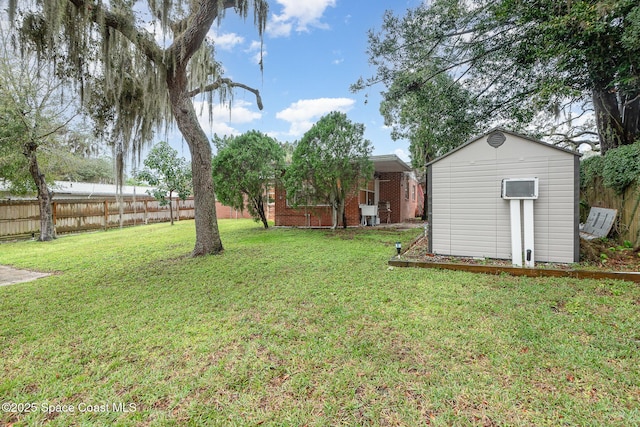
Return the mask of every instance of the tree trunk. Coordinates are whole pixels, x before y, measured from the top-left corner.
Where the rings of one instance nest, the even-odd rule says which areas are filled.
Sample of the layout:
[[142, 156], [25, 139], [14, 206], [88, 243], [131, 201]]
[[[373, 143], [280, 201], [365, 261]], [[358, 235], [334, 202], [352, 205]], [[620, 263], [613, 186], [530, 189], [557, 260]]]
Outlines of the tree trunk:
[[345, 206], [346, 200], [347, 195], [343, 188], [339, 189], [340, 198], [338, 206], [338, 209], [339, 217], [342, 222], [343, 229], [347, 229], [347, 222]]
[[187, 93], [186, 71], [182, 69], [167, 73], [167, 82], [172, 111], [178, 127], [186, 141], [190, 151], [191, 157], [194, 202], [196, 235], [196, 241], [192, 256], [220, 253], [224, 249], [219, 234], [216, 214], [215, 201], [212, 173], [212, 152], [209, 140], [199, 124], [192, 102]]
[[347, 227], [347, 219], [346, 212], [344, 208], [344, 204], [343, 203], [342, 214], [343, 229], [346, 229]]
[[632, 142], [627, 141], [621, 116], [617, 97], [615, 92], [607, 88], [595, 87], [592, 92], [592, 97], [594, 106], [596, 123], [599, 136], [601, 154], [605, 155], [607, 151]]
[[124, 219], [123, 191], [124, 179], [124, 151], [122, 141], [118, 141], [114, 148], [116, 155], [115, 154], [116, 162], [116, 199], [118, 207], [119, 228], [123, 229]]
[[45, 180], [44, 174], [41, 173], [36, 156], [37, 144], [32, 142], [25, 145], [23, 154], [27, 157], [29, 165], [29, 170], [36, 186], [40, 212], [40, 236], [38, 240], [43, 241], [50, 241], [56, 238], [55, 228], [53, 222], [52, 199], [52, 194], [49, 190]]
[[338, 209], [337, 202], [334, 200], [332, 203], [332, 224], [331, 229], [334, 230], [337, 228], [338, 218]]
[[423, 210], [421, 218], [423, 221], [427, 221], [428, 219], [428, 168], [427, 164], [432, 160], [430, 153], [430, 140], [426, 139], [426, 143], [424, 159], [424, 182], [423, 195], [424, 193], [423, 202]]
[[336, 200], [334, 203], [335, 208], [334, 211], [334, 223], [332, 229], [336, 229], [339, 224], [339, 221], [343, 220], [343, 228], [346, 228], [346, 222], [344, 221], [345, 211], [344, 206], [345, 208], [345, 202], [344, 198], [343, 198]]
[[428, 219], [428, 201], [427, 197], [428, 197], [426, 189], [425, 189], [423, 193], [423, 208], [421, 216], [421, 220], [423, 221], [427, 221]]
[[172, 191], [169, 191], [169, 197], [170, 215], [170, 223], [173, 227], [174, 223], [173, 211], [172, 200]]
[[262, 196], [257, 196], [259, 197], [252, 197], [250, 198], [252, 202], [254, 211], [256, 212], [265, 229], [269, 228], [268, 227], [268, 220], [265, 213], [264, 206], [264, 202]]
[[628, 143], [633, 143], [640, 138], [640, 91], [629, 95], [623, 100], [622, 117], [625, 134], [630, 142]]

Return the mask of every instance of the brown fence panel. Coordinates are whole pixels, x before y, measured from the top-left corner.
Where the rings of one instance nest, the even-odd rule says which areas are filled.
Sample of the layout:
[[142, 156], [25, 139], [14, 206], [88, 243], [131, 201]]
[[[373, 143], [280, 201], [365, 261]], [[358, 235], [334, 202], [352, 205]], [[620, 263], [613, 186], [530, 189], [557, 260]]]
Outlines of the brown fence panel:
[[39, 207], [37, 201], [16, 201], [8, 200], [0, 202], [0, 239], [4, 236], [30, 236], [33, 232], [38, 231], [40, 227], [39, 220]]
[[57, 200], [54, 202], [55, 208], [55, 218], [56, 232], [61, 233], [85, 231], [100, 229], [104, 229], [104, 201], [99, 199], [81, 200], [70, 199], [72, 200]]
[[[120, 205], [115, 197], [59, 199], [53, 200], [54, 221], [57, 233], [63, 233], [87, 231], [120, 227]], [[37, 200], [0, 200], [0, 239], [20, 238], [38, 234], [40, 229], [39, 216], [39, 206]], [[122, 226], [130, 226], [161, 222], [168, 222], [170, 218], [169, 206], [160, 206], [158, 201], [149, 196], [123, 197], [122, 208]], [[193, 199], [173, 201], [174, 215], [174, 220], [187, 219], [193, 219], [195, 215]]]
[[628, 187], [624, 194], [619, 195], [612, 189], [604, 186], [601, 179], [596, 179], [593, 185], [582, 191], [581, 196], [582, 200], [590, 207], [600, 207], [614, 209], [618, 209], [618, 214], [617, 219], [614, 225], [614, 230], [619, 237], [620, 242], [627, 240], [637, 245], [640, 243], [640, 207], [640, 186], [634, 185]]
[[194, 198], [190, 198], [185, 200], [178, 200], [178, 207], [179, 211], [178, 218], [181, 219], [194, 219], [195, 215]]
[[[120, 205], [115, 197], [92, 197], [93, 198], [57, 199], [53, 200], [54, 221], [57, 233], [79, 232], [103, 229], [116, 228], [120, 227]], [[39, 206], [37, 200], [0, 200], [0, 239], [20, 238], [39, 233], [40, 226], [39, 219]], [[170, 221], [170, 209], [168, 205], [160, 206], [159, 202], [150, 196], [123, 197], [122, 208], [122, 226], [131, 226]], [[174, 220], [195, 219], [195, 210], [193, 197], [185, 200], [173, 200], [173, 207]], [[250, 218], [248, 212], [241, 213], [217, 202], [216, 207], [219, 218]]]

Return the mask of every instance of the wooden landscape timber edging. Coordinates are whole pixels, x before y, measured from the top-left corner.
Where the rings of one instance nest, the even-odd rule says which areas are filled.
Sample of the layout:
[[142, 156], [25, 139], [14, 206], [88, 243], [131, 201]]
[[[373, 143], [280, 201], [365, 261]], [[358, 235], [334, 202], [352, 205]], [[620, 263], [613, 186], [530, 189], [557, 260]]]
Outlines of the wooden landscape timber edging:
[[622, 280], [640, 283], [640, 272], [634, 272], [595, 271], [585, 270], [571, 270], [549, 269], [523, 268], [504, 266], [478, 265], [472, 264], [444, 263], [402, 260], [395, 257], [388, 261], [389, 266], [398, 267], [431, 268], [489, 274], [495, 274], [506, 273], [515, 276], [540, 277], [566, 277], [582, 279], [605, 279]]

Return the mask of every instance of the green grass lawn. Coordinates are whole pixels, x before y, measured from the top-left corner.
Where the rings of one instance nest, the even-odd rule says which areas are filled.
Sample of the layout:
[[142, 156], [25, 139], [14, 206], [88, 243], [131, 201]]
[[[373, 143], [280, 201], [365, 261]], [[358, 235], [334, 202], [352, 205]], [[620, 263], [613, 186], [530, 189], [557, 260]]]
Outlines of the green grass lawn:
[[405, 246], [420, 232], [377, 229], [339, 231], [276, 229], [264, 230], [248, 220], [220, 220], [225, 254], [194, 259], [187, 257], [194, 242], [194, 224], [190, 221], [63, 237], [51, 243], [27, 242], [0, 244], [0, 263], [58, 273], [33, 282], [0, 287], [0, 402], [14, 402], [0, 411], [0, 425], [244, 425], [465, 425], [612, 425], [625, 426], [640, 425], [640, 286], [628, 282], [498, 276], [419, 269], [389, 269], [386, 262], [395, 252], [393, 243], [400, 239]]

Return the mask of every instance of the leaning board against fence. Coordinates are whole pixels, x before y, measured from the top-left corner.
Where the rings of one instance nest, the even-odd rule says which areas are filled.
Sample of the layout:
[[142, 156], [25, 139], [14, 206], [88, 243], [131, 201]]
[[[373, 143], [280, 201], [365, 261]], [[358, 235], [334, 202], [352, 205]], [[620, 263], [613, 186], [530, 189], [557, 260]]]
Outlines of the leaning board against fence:
[[635, 248], [640, 248], [640, 184], [635, 184], [628, 187], [623, 194], [618, 194], [612, 189], [604, 186], [601, 178], [596, 178], [592, 184], [588, 188], [581, 190], [581, 199], [584, 210], [584, 215], [583, 220], [586, 220], [586, 215], [592, 207], [601, 207], [617, 210], [617, 218], [613, 225], [614, 234], [616, 235], [621, 243], [626, 240], [632, 242]]
[[[128, 226], [170, 221], [170, 215], [169, 205], [160, 206], [159, 202], [151, 197], [138, 196], [136, 197], [124, 197], [121, 204], [113, 197], [74, 199], [58, 199], [53, 202], [53, 218], [57, 233], [79, 232], [84, 231], [114, 228], [121, 225], [120, 215], [122, 211], [122, 226]], [[0, 200], [0, 239], [19, 238], [39, 233], [39, 206], [37, 200]], [[173, 212], [175, 220], [194, 218], [194, 203], [192, 198], [184, 200], [173, 200]]]

